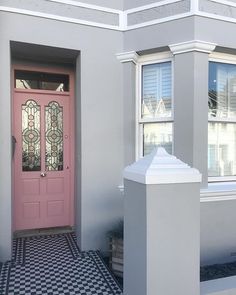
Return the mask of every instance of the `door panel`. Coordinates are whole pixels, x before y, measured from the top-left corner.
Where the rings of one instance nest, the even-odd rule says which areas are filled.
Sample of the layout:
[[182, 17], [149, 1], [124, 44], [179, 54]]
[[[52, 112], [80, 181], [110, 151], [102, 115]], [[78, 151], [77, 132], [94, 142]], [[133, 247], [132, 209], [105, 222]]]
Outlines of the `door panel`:
[[62, 226], [70, 225], [71, 221], [70, 212], [71, 205], [70, 170], [70, 141], [71, 137], [69, 125], [69, 95], [61, 94], [44, 94], [35, 92], [31, 93], [29, 92], [15, 91], [14, 100], [14, 135], [16, 139], [16, 147], [14, 159], [15, 187], [14, 213], [16, 230]]

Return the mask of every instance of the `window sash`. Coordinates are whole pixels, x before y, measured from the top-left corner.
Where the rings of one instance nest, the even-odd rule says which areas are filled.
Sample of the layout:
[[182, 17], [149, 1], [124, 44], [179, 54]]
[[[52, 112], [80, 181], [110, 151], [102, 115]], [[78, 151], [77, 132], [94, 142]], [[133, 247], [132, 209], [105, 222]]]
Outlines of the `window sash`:
[[[209, 67], [211, 62], [216, 64], [215, 71], [215, 78], [210, 76], [210, 69], [209, 72], [209, 91], [212, 89], [210, 83], [215, 82], [216, 96], [216, 104], [215, 113], [210, 114], [210, 107], [208, 110], [208, 180], [210, 182], [235, 181], [236, 177], [236, 136], [233, 134], [236, 134], [236, 111], [234, 111], [234, 103], [236, 106], [236, 100], [233, 96], [236, 91], [232, 91], [232, 87], [236, 87], [236, 66], [234, 63], [214, 60], [210, 60]], [[209, 128], [210, 124], [215, 125], [213, 133], [210, 133]], [[232, 76], [235, 81], [229, 81]], [[229, 64], [229, 70], [227, 70], [227, 64]], [[235, 128], [235, 132], [231, 130]], [[233, 65], [235, 69], [232, 68]]]
[[[142, 57], [142, 62], [138, 64], [137, 69], [137, 79], [138, 91], [136, 109], [137, 116], [136, 139], [136, 159], [138, 159], [143, 156], [144, 149], [143, 146], [144, 142], [143, 137], [143, 128], [144, 124], [159, 123], [171, 123], [172, 125], [172, 153], [173, 151], [173, 120], [174, 122], [173, 115], [173, 65], [172, 58], [170, 58], [158, 59], [158, 58], [146, 61]], [[171, 87], [170, 91], [171, 95], [171, 103], [170, 114], [167, 118], [167, 116], [160, 117], [162, 116], [157, 117], [143, 118], [142, 113], [142, 99], [143, 83], [142, 74], [143, 66], [147, 65], [151, 65], [167, 63], [167, 62], [170, 63], [171, 71], [170, 81]]]

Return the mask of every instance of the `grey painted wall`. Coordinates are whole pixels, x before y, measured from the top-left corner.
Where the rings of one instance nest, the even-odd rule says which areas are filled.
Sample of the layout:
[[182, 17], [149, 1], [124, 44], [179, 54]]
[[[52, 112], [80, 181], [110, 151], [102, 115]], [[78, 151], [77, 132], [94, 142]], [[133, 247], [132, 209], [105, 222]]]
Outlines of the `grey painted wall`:
[[88, 4], [99, 5], [97, 6], [107, 7], [115, 9], [119, 9], [122, 10], [123, 8], [123, 2], [125, 1], [129, 2], [129, 0], [76, 0], [74, 1], [82, 2]]
[[145, 50], [167, 46], [171, 44], [182, 42], [194, 39], [194, 25], [195, 25], [193, 17], [187, 17], [187, 18], [176, 20], [172, 22], [168, 22], [146, 27], [128, 31], [124, 33], [124, 51], [140, 51]]
[[146, 22], [158, 19], [169, 17], [174, 15], [188, 12], [190, 9], [190, 4], [189, 0], [183, 0], [183, 1], [166, 5], [162, 5], [162, 6], [144, 10], [142, 11], [136, 12], [128, 15], [128, 25], [134, 25], [140, 23]]
[[12, 174], [11, 165], [11, 118], [9, 115], [11, 111], [11, 99], [10, 94], [11, 90], [10, 85], [10, 50], [8, 41], [0, 34], [1, 38], [0, 47], [0, 62], [2, 69], [0, 76], [0, 126], [4, 126], [4, 128], [1, 128], [0, 137], [0, 186], [1, 190], [0, 195], [0, 261], [2, 260], [9, 259], [11, 254], [11, 240], [12, 234], [11, 211], [11, 200], [12, 196], [11, 189], [11, 178]]
[[201, 264], [203, 265], [233, 261], [235, 261], [236, 257], [236, 230], [235, 226], [236, 222], [236, 200], [227, 201], [205, 202], [201, 203]]
[[125, 255], [124, 270], [124, 295], [163, 294], [199, 294], [199, 279], [200, 223], [199, 184], [195, 183], [176, 184], [146, 185], [125, 179], [125, 238], [124, 251]]
[[136, 119], [136, 78], [135, 80], [136, 74], [136, 65], [132, 62], [128, 62], [123, 64], [123, 98], [124, 96], [123, 105], [124, 131], [124, 167], [131, 164], [136, 160], [135, 155], [136, 135], [135, 137]]
[[202, 183], [202, 187], [207, 187], [208, 179], [207, 170], [208, 172], [207, 163], [208, 125], [208, 53], [191, 52], [190, 53], [178, 54], [174, 56], [174, 154], [183, 161], [187, 163], [192, 167], [197, 168], [203, 176]]
[[[137, 7], [146, 5], [158, 2], [160, 2], [163, 0], [124, 0], [124, 9], [130, 9], [135, 8]], [[190, 0], [186, 0], [189, 2], [190, 2]]]
[[[220, 3], [216, 3], [208, 0], [200, 0], [199, 5], [199, 9], [202, 11], [207, 12], [213, 14], [229, 17], [234, 18], [236, 17], [236, 8], [232, 6]], [[230, 1], [234, 4], [235, 4], [234, 1]]]
[[12, 1], [2, 0], [1, 5], [8, 7], [12, 7], [22, 9], [24, 9], [36, 12], [43, 13], [51, 14], [65, 17], [84, 20], [113, 25], [119, 25], [119, 16], [116, 14], [86, 8], [80, 7], [64, 4], [53, 2], [42, 0], [40, 2], [40, 6], [37, 0], [32, 0], [24, 1], [16, 0]]
[[77, 59], [77, 65], [81, 65], [77, 73], [76, 87], [77, 91], [76, 108], [78, 126], [76, 130], [77, 145], [76, 154], [76, 165], [78, 169], [76, 182], [78, 199], [77, 220], [81, 227], [79, 239], [80, 246], [82, 250], [94, 248], [105, 250], [107, 246], [105, 238], [106, 231], [116, 219], [123, 215], [122, 197], [117, 187], [122, 179], [123, 161], [123, 119], [122, 82], [122, 66], [117, 60], [115, 54], [122, 51], [122, 34], [118, 32], [76, 25], [15, 14], [1, 13], [0, 18], [4, 26], [0, 27], [1, 53], [1, 70], [0, 83], [1, 87], [0, 116], [1, 124], [0, 141], [1, 172], [0, 183], [1, 190], [0, 207], [0, 250], [2, 258], [10, 258], [11, 218], [11, 165], [10, 144], [11, 122], [10, 59], [10, 40], [70, 49], [81, 51], [81, 63]]

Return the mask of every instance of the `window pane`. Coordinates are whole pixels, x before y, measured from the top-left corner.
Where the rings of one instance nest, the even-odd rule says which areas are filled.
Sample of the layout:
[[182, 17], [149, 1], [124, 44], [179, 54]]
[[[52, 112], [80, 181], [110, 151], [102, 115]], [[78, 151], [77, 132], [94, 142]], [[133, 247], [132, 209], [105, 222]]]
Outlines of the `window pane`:
[[165, 63], [146, 65], [142, 67], [142, 111], [142, 118], [150, 118], [171, 117], [172, 97], [172, 92], [171, 69], [171, 62], [165, 62]]
[[226, 64], [222, 63], [210, 62], [209, 65], [209, 98], [208, 102], [209, 108], [209, 117], [224, 118], [231, 118], [236, 116], [236, 65]]
[[56, 74], [44, 73], [40, 72], [24, 71], [15, 71], [15, 86], [16, 88], [25, 89], [35, 89], [50, 90], [63, 92], [64, 91], [69, 91], [69, 77], [68, 75]]
[[41, 169], [40, 158], [40, 106], [33, 100], [27, 100], [26, 104], [22, 105], [22, 171], [38, 171]]
[[236, 175], [236, 124], [232, 123], [209, 123], [208, 126], [208, 166], [209, 176], [231, 176]]
[[143, 139], [144, 137], [143, 146], [143, 154], [144, 156], [152, 152], [153, 148], [157, 146], [157, 145], [165, 148], [167, 152], [171, 154], [172, 152], [172, 123], [167, 122], [169, 123], [148, 123], [143, 125]]
[[45, 107], [45, 113], [46, 135], [46, 157], [45, 162], [46, 170], [52, 171], [56, 171], [63, 170], [63, 108], [57, 102], [51, 101], [49, 105]]

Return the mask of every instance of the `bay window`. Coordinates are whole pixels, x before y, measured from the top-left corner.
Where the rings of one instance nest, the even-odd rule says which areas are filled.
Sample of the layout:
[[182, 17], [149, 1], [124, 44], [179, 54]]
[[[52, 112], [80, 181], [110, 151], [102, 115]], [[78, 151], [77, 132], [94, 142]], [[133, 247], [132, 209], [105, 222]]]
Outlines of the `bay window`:
[[140, 147], [140, 157], [149, 154], [155, 146], [161, 146], [165, 148], [167, 152], [172, 153], [173, 113], [172, 110], [172, 66], [171, 61], [163, 61], [163, 62], [144, 64], [140, 64], [141, 88], [141, 98], [139, 101], [140, 105], [139, 112], [139, 121]]
[[209, 64], [209, 83], [208, 116], [208, 175], [210, 180], [220, 180], [219, 177], [222, 179], [229, 180], [234, 176], [236, 176], [236, 65], [211, 61]]

